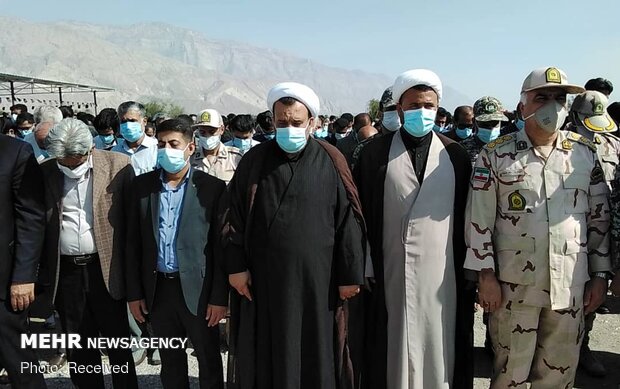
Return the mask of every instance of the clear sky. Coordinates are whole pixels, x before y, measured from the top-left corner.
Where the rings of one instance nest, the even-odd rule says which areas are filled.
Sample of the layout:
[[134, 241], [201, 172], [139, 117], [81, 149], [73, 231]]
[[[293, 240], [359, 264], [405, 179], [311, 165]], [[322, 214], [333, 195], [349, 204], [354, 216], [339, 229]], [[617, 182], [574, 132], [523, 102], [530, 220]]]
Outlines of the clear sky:
[[[516, 104], [522, 81], [532, 68], [557, 65], [567, 73], [569, 81], [582, 85], [590, 78], [600, 76], [610, 79], [619, 90], [610, 96], [612, 100], [620, 100], [620, 0], [468, 0], [441, 0], [421, 2], [414, 0], [288, 0], [151, 0], [131, 1], [37, 0], [19, 3], [0, 0], [3, 13], [34, 21], [50, 21], [71, 20], [111, 25], [155, 21], [168, 23], [202, 32], [209, 38], [234, 40], [260, 46], [280, 49], [332, 66], [382, 73], [391, 78], [408, 69], [423, 67], [436, 71], [444, 83], [475, 99], [484, 95], [499, 97], [509, 109]], [[21, 28], [17, 25], [4, 28]]]

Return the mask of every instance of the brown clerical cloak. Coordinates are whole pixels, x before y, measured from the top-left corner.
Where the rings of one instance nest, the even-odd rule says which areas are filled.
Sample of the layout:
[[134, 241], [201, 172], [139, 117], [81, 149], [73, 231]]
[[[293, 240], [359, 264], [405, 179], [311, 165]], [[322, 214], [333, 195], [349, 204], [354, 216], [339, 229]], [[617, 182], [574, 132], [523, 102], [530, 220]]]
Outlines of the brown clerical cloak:
[[[370, 142], [362, 152], [354, 173], [359, 192], [366, 223], [375, 282], [371, 293], [367, 294], [364, 364], [362, 371], [362, 387], [368, 389], [386, 388], [390, 385], [398, 387], [399, 376], [408, 372], [405, 364], [404, 373], [400, 366], [388, 366], [388, 359], [394, 361], [394, 351], [396, 346], [404, 347], [405, 363], [408, 347], [411, 366], [408, 388], [415, 382], [420, 382], [418, 375], [428, 368], [427, 363], [438, 363], [415, 359], [421, 356], [429, 356], [427, 347], [452, 347], [448, 344], [441, 346], [429, 346], [429, 339], [416, 340], [416, 336], [424, 336], [426, 330], [413, 324], [417, 321], [424, 323], [418, 316], [426, 316], [426, 312], [416, 313], [416, 309], [424, 309], [420, 302], [431, 301], [426, 290], [419, 291], [421, 296], [416, 296], [414, 282], [424, 283], [424, 274], [413, 275], [429, 265], [415, 264], [417, 260], [433, 262], [433, 258], [420, 258], [421, 252], [435, 252], [423, 244], [440, 245], [445, 243], [432, 241], [439, 238], [417, 241], [420, 250], [406, 243], [417, 234], [409, 228], [400, 237], [394, 228], [386, 229], [384, 223], [385, 209], [396, 209], [392, 204], [386, 204], [386, 178], [395, 159], [394, 147], [399, 148], [398, 153], [407, 153], [400, 138], [401, 133], [392, 133]], [[403, 200], [415, 195], [422, 202], [425, 197], [429, 209], [425, 210], [425, 204], [415, 204], [409, 216], [426, 215], [430, 220], [424, 222], [407, 218], [407, 211], [403, 211], [402, 217], [389, 216], [397, 228], [420, 224], [421, 228], [431, 228], [432, 220], [443, 220], [445, 215], [449, 215], [451, 226], [451, 244], [446, 245], [446, 258], [452, 259], [454, 268], [445, 274], [452, 275], [444, 280], [457, 282], [451, 293], [457, 299], [444, 305], [443, 309], [456, 309], [450, 313], [451, 323], [444, 323], [440, 316], [432, 323], [423, 324], [428, 328], [433, 325], [455, 330], [454, 336], [447, 336], [444, 341], [452, 340], [455, 348], [446, 351], [456, 358], [443, 368], [448, 370], [453, 363], [455, 368], [446, 375], [452, 375], [452, 388], [473, 388], [473, 312], [475, 291], [471, 284], [465, 280], [463, 266], [466, 253], [464, 239], [464, 215], [471, 171], [471, 165], [466, 152], [461, 146], [441, 135], [433, 135], [426, 170], [426, 177], [422, 185], [427, 182], [439, 191], [453, 191], [453, 204], [446, 204], [447, 210], [443, 210], [432, 201], [432, 193], [420, 191], [415, 174], [402, 174], [402, 180], [411, 179], [417, 189], [412, 193], [400, 193]], [[385, 246], [385, 231], [393, 231], [406, 252], [407, 265], [404, 256], [401, 260], [405, 277], [419, 280], [406, 283], [399, 288], [411, 289], [405, 295], [407, 307], [405, 326], [409, 325], [409, 331], [416, 331], [403, 339], [388, 333], [389, 328], [394, 328], [394, 321], [405, 320], [398, 313], [388, 321], [387, 292], [392, 293], [391, 301], [393, 305], [396, 278], [394, 273], [386, 274], [386, 267], [394, 268], [395, 250]], [[408, 158], [419, 158], [417, 150], [414, 156], [399, 156], [401, 170], [406, 167]], [[403, 190], [414, 187], [395, 179], [393, 171], [392, 185], [402, 186]], [[437, 168], [440, 152], [444, 168], [447, 161], [453, 172]], [[454, 179], [443, 188], [436, 179]], [[390, 188], [390, 201], [396, 202], [395, 192]], [[429, 275], [429, 279], [437, 278], [436, 269]], [[388, 262], [384, 255], [387, 249], [391, 256]], [[434, 340], [435, 344], [441, 344], [441, 340]], [[442, 291], [436, 298], [441, 300]], [[391, 283], [386, 286], [386, 278]], [[451, 380], [446, 376], [446, 383]]]
[[228, 374], [229, 388], [252, 389], [320, 389], [353, 388], [354, 374], [349, 348], [360, 350], [360, 345], [351, 345], [347, 332], [347, 305], [338, 300], [338, 286], [363, 284], [364, 260], [364, 227], [357, 192], [344, 158], [334, 147], [311, 138], [302, 152], [296, 158], [290, 159], [273, 140], [252, 148], [241, 161], [229, 186], [225, 204], [223, 233], [225, 248], [225, 266], [229, 274], [250, 270], [252, 278], [252, 302], [233, 293], [231, 304], [231, 329]]

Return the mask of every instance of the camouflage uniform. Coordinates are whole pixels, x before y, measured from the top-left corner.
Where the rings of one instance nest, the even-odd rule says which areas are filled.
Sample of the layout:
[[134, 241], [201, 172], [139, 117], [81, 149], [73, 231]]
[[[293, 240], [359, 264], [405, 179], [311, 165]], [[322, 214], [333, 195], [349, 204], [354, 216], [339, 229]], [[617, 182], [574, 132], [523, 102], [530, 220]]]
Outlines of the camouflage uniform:
[[[473, 109], [476, 126], [481, 122], [490, 122], [494, 121], [503, 122], [508, 122], [508, 118], [503, 113], [503, 107], [500, 101], [496, 98], [489, 96], [484, 96], [476, 101], [474, 104]], [[473, 166], [474, 165], [481, 150], [486, 143], [477, 136], [477, 134], [475, 134], [459, 142], [465, 149], [469, 155]]]
[[465, 268], [472, 270], [493, 269], [501, 285], [502, 299], [500, 308], [491, 314], [490, 329], [495, 355], [491, 388], [525, 388], [528, 380], [537, 388], [560, 388], [571, 387], [576, 371], [583, 331], [583, 293], [590, 273], [610, 270], [608, 192], [593, 143], [575, 133], [559, 131], [556, 143], [546, 161], [538, 149], [534, 148], [525, 130], [514, 134], [501, 137], [485, 146], [475, 164], [466, 214], [466, 242], [468, 247]]
[[191, 159], [191, 163], [192, 167], [222, 180], [228, 184], [232, 178], [239, 163], [242, 157], [242, 155], [238, 148], [231, 146], [226, 146], [222, 143], [220, 144], [217, 156], [204, 156], [202, 148], [198, 147]]

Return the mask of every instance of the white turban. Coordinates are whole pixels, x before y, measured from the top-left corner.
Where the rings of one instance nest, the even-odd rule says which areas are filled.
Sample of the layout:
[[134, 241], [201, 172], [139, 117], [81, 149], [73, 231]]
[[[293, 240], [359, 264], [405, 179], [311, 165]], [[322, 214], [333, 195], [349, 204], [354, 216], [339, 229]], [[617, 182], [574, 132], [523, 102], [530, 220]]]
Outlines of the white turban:
[[269, 91], [267, 99], [268, 108], [272, 111], [276, 102], [282, 98], [289, 97], [293, 98], [304, 104], [310, 112], [312, 117], [318, 117], [320, 106], [319, 98], [312, 89], [305, 85], [293, 82], [284, 82], [276, 85]]
[[437, 93], [438, 101], [442, 99], [442, 83], [436, 73], [426, 69], [414, 69], [405, 72], [398, 76], [395, 81], [393, 87], [393, 101], [398, 104], [402, 96], [406, 91], [415, 86], [422, 85], [430, 87]]

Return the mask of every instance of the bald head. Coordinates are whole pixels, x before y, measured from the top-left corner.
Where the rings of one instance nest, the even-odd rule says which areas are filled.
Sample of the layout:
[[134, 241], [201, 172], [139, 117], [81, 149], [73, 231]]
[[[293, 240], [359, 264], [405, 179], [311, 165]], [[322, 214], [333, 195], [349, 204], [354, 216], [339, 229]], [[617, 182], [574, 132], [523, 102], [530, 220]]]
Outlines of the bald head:
[[366, 126], [370, 126], [372, 124], [372, 120], [369, 114], [367, 113], [361, 113], [357, 115], [356, 115], [354, 119], [353, 128], [354, 131], [357, 131]]
[[370, 125], [368, 125], [359, 129], [358, 133], [358, 137], [359, 141], [367, 139], [377, 134], [378, 134], [378, 130], [374, 127]]

